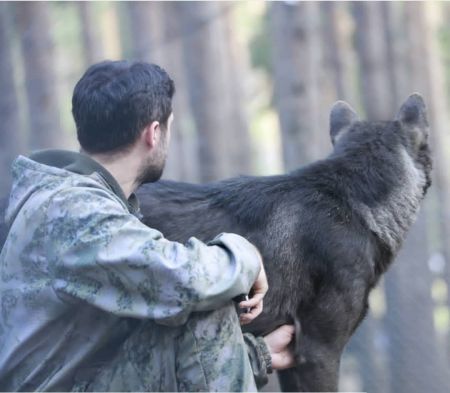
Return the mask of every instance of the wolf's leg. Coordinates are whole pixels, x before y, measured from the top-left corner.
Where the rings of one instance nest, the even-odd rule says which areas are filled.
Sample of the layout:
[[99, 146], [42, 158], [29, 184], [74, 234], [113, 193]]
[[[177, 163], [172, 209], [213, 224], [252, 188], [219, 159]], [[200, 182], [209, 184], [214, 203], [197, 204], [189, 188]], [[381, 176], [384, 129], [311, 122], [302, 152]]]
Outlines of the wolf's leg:
[[281, 391], [286, 392], [299, 392], [303, 391], [300, 382], [300, 376], [296, 368], [290, 369], [277, 371], [280, 385]]
[[336, 353], [327, 349], [321, 348], [321, 346], [308, 343], [306, 338], [302, 340], [302, 345], [307, 345], [312, 352], [306, 359], [304, 355], [300, 355], [297, 366], [291, 369], [279, 371], [278, 375], [282, 391], [291, 392], [335, 392], [338, 388], [338, 378], [340, 353]]
[[284, 391], [319, 392], [332, 392], [338, 390], [338, 381], [340, 357], [346, 343], [363, 316], [367, 301], [367, 292], [363, 285], [356, 286], [350, 291], [342, 284], [340, 287], [329, 287], [316, 297], [314, 303], [310, 304], [307, 308], [303, 308], [294, 319], [295, 327], [295, 352], [297, 360], [297, 366], [291, 370], [279, 373], [280, 385]]

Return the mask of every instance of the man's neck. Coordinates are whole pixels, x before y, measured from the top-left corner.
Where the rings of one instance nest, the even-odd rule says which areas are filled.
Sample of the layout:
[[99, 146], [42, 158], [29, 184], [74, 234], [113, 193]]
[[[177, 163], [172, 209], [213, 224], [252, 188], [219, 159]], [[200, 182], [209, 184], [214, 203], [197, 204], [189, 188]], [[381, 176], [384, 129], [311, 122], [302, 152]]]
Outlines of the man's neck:
[[100, 154], [90, 154], [88, 156], [103, 166], [116, 180], [122, 189], [126, 198], [129, 198], [132, 193], [136, 190], [137, 186], [136, 180], [139, 169], [139, 162], [131, 157], [133, 155], [113, 155], [115, 156]]

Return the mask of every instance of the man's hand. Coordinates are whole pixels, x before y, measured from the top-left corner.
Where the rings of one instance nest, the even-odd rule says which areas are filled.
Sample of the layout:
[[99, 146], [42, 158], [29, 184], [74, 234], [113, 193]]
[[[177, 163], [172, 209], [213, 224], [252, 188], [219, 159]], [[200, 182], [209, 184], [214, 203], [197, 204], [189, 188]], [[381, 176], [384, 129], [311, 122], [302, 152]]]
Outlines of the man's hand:
[[263, 308], [263, 299], [268, 290], [268, 283], [263, 263], [261, 257], [261, 268], [258, 276], [251, 290], [252, 297], [248, 300], [243, 301], [239, 303], [239, 307], [242, 309], [248, 308], [250, 312], [243, 313], [239, 316], [241, 325], [244, 325], [249, 323], [258, 316], [262, 312]]
[[264, 337], [267, 346], [272, 357], [272, 368], [275, 370], [280, 370], [290, 368], [295, 366], [295, 358], [292, 349], [289, 345], [294, 337], [295, 329], [293, 325], [283, 325]]

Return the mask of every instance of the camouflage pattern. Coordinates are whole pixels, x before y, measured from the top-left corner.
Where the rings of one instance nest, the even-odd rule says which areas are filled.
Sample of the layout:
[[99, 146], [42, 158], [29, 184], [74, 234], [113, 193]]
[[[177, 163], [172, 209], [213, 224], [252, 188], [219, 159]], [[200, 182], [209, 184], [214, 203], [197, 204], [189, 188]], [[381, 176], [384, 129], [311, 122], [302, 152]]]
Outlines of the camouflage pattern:
[[259, 271], [259, 257], [254, 247], [242, 237], [232, 234], [221, 234], [207, 245], [192, 237], [185, 245], [165, 239], [161, 233], [142, 224], [136, 216], [130, 213], [130, 204], [118, 193], [103, 171], [82, 174], [67, 170], [69, 165], [51, 166], [20, 156], [13, 164], [14, 182], [6, 217], [10, 230], [0, 256], [0, 386], [2, 390], [109, 391], [256, 391], [252, 367], [259, 382], [267, 380], [266, 369], [270, 361], [263, 341], [248, 336], [245, 345], [232, 299], [236, 295], [248, 293]]

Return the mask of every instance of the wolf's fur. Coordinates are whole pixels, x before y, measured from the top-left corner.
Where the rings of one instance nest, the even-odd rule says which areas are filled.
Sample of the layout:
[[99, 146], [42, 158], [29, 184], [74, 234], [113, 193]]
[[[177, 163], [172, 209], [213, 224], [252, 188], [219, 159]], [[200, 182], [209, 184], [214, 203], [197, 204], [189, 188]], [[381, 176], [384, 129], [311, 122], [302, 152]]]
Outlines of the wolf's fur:
[[311, 391], [337, 391], [339, 362], [344, 346], [366, 313], [368, 294], [398, 252], [407, 231], [416, 217], [420, 203], [430, 183], [431, 160], [427, 142], [428, 129], [424, 105], [420, 96], [414, 94], [405, 102], [396, 121], [384, 122], [360, 122], [351, 108], [346, 103], [338, 102], [331, 112], [331, 133], [334, 149], [329, 157], [286, 175], [266, 177], [241, 177], [204, 185], [163, 181], [143, 186], [139, 191], [144, 223], [160, 230], [167, 238], [184, 242], [192, 235], [206, 241], [221, 232], [233, 232], [243, 235], [258, 247], [263, 257], [269, 281], [269, 290], [264, 302], [264, 312], [247, 329], [257, 334], [267, 333], [284, 322], [295, 322], [297, 367], [280, 373], [282, 390]]

